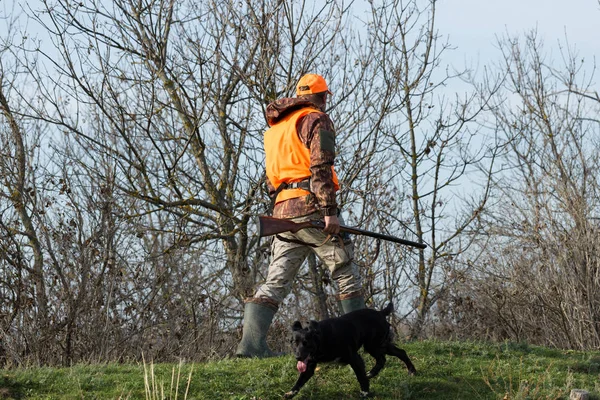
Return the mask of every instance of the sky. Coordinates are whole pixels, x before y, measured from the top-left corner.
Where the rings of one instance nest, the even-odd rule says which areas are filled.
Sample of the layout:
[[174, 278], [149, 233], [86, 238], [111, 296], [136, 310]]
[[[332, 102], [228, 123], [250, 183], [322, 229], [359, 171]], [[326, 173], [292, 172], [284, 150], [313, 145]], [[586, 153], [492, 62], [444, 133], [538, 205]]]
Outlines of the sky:
[[[436, 17], [439, 33], [448, 40], [450, 44], [458, 48], [452, 52], [453, 62], [459, 63], [464, 61], [485, 63], [498, 57], [498, 52], [494, 45], [496, 35], [522, 35], [536, 28], [543, 39], [547, 48], [557, 48], [557, 41], [564, 42], [567, 37], [570, 44], [575, 47], [586, 57], [600, 57], [600, 0], [438, 0]], [[0, 0], [0, 19], [5, 12], [9, 12], [15, 4], [36, 3], [24, 0]], [[4, 35], [5, 21], [0, 21], [0, 35]], [[361, 3], [367, 0], [356, 0]], [[315, 0], [319, 4], [322, 0]]]
[[437, 25], [440, 34], [448, 39], [449, 43], [457, 48], [452, 55], [455, 62], [477, 62], [485, 64], [498, 59], [500, 55], [496, 45], [496, 36], [522, 36], [536, 28], [539, 35], [544, 42], [544, 48], [552, 53], [553, 58], [559, 57], [558, 42], [565, 43], [567, 38], [571, 47], [575, 47], [581, 56], [591, 60], [595, 57], [600, 62], [600, 2], [595, 0], [439, 0], [436, 11]]

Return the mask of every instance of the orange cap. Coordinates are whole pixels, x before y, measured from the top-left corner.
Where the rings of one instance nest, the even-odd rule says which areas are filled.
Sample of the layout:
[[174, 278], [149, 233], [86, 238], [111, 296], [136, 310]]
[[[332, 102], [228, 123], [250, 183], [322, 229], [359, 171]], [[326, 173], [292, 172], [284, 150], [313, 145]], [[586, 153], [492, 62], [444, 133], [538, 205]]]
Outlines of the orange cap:
[[299, 81], [297, 85], [297, 96], [326, 92], [327, 92], [332, 96], [332, 92], [328, 88], [327, 84], [325, 80], [321, 75], [315, 74], [305, 74]]

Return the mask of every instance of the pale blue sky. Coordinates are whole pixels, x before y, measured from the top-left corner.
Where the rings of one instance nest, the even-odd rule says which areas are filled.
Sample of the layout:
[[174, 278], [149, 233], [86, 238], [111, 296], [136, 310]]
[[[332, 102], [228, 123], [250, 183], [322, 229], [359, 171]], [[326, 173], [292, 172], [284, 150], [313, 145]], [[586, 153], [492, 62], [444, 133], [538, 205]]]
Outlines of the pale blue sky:
[[480, 64], [486, 64], [491, 60], [497, 60], [499, 54], [495, 44], [497, 35], [522, 36], [533, 29], [537, 29], [539, 35], [544, 41], [544, 47], [558, 57], [558, 41], [564, 43], [567, 37], [571, 47], [575, 46], [586, 59], [596, 57], [600, 62], [600, 4], [597, 0], [440, 0], [437, 7], [437, 27], [441, 36], [448, 37], [449, 43], [458, 48], [453, 53], [453, 59], [475, 61], [479, 60]]
[[[451, 54], [445, 54], [459, 61], [466, 59], [470, 61], [478, 60], [482, 63], [486, 63], [493, 58], [497, 58], [498, 53], [495, 47], [495, 36], [508, 33], [512, 35], [523, 34], [536, 27], [544, 39], [547, 48], [557, 48], [557, 40], [564, 42], [566, 33], [571, 45], [577, 47], [584, 57], [600, 57], [600, 5], [598, 0], [438, 0], [436, 17], [439, 33], [448, 38], [450, 44], [458, 48]], [[3, 14], [12, 10], [15, 4], [35, 4], [39, 1], [15, 0], [0, 0], [0, 19]], [[366, 0], [356, 0], [355, 6], [367, 7]], [[0, 21], [0, 35], [5, 28], [6, 21]], [[13, 9], [18, 12], [19, 5]]]

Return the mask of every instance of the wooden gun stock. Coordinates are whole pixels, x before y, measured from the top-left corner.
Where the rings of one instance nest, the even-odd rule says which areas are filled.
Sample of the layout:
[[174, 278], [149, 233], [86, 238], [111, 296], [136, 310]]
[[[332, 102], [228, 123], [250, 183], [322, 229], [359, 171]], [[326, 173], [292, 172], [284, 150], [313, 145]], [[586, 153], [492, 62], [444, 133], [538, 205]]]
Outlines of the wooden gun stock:
[[[290, 232], [295, 233], [302, 229], [309, 228], [314, 228], [323, 229], [325, 226], [324, 221], [312, 220], [297, 223], [289, 220], [265, 216], [259, 216], [259, 235], [261, 237], [274, 235], [285, 232]], [[422, 249], [425, 249], [428, 245], [403, 239], [388, 235], [373, 232], [357, 228], [341, 225], [339, 230], [352, 234], [357, 234], [393, 242]]]
[[325, 225], [317, 226], [314, 225], [319, 221], [308, 221], [300, 223], [297, 223], [290, 220], [282, 219], [266, 216], [259, 216], [259, 236], [263, 237], [266, 236], [270, 236], [285, 232], [290, 232], [295, 233], [302, 229], [313, 227], [321, 228]]

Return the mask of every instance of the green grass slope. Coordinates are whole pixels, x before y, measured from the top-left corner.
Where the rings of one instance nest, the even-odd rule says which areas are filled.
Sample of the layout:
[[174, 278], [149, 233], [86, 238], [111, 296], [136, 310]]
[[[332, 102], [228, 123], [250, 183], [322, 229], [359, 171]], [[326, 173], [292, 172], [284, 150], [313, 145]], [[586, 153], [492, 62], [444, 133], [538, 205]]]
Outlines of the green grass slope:
[[[600, 352], [563, 351], [512, 343], [497, 344], [465, 342], [422, 341], [402, 344], [418, 370], [418, 376], [409, 377], [403, 363], [389, 356], [386, 367], [371, 383], [372, 399], [437, 399], [441, 400], [460, 399], [568, 399], [571, 389], [583, 389], [589, 391], [592, 399], [600, 400]], [[25, 368], [0, 370], [0, 399], [216, 399], [255, 400], [280, 399], [292, 386], [297, 378], [296, 363], [291, 355], [270, 359], [228, 359], [204, 363], [117, 365], [80, 365], [69, 368]], [[321, 364], [315, 375], [300, 392], [296, 399], [359, 399], [359, 387], [351, 367], [334, 364]], [[364, 355], [367, 369], [374, 363], [370, 356]]]

